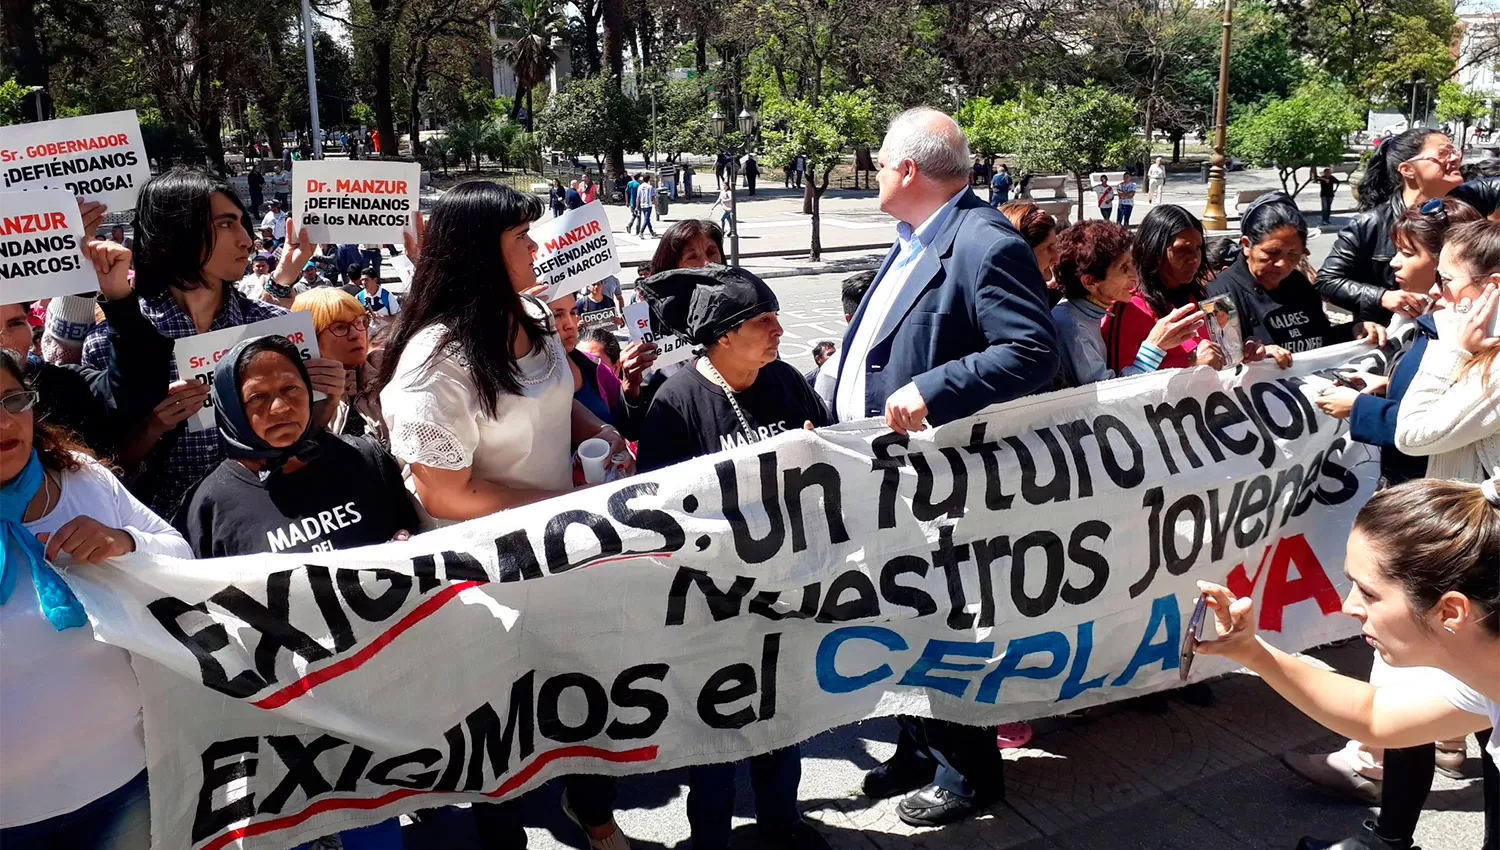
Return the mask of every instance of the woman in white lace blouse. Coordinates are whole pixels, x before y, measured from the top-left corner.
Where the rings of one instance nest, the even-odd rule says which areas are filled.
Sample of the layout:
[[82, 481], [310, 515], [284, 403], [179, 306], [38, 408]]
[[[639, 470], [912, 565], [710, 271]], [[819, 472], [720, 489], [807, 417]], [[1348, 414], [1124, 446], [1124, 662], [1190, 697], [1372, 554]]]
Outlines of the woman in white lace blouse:
[[[416, 494], [427, 514], [439, 523], [463, 521], [571, 491], [573, 446], [595, 436], [609, 440], [615, 454], [630, 452], [622, 436], [574, 399], [574, 382], [565, 351], [551, 323], [550, 309], [531, 294], [537, 288], [531, 260], [535, 247], [529, 226], [543, 215], [538, 199], [492, 182], [474, 181], [449, 190], [435, 206], [417, 246], [414, 280], [387, 348], [401, 356], [385, 360], [377, 384], [392, 454], [409, 467]], [[608, 776], [564, 776], [564, 806], [587, 832], [591, 848], [626, 850], [631, 846], [613, 819], [615, 781]], [[471, 807], [482, 842], [489, 847], [525, 847], [526, 840], [515, 801]]]
[[434, 521], [461, 521], [571, 491], [571, 447], [595, 435], [611, 441], [617, 453], [627, 449], [623, 438], [573, 399], [573, 385], [564, 350], [551, 326], [549, 308], [527, 293], [537, 285], [530, 259], [535, 246], [528, 229], [543, 213], [536, 198], [490, 182], [476, 180], [449, 191], [434, 207], [422, 237], [412, 287], [388, 348], [401, 356], [386, 361], [379, 380], [381, 405], [393, 455], [409, 466], [417, 497]]

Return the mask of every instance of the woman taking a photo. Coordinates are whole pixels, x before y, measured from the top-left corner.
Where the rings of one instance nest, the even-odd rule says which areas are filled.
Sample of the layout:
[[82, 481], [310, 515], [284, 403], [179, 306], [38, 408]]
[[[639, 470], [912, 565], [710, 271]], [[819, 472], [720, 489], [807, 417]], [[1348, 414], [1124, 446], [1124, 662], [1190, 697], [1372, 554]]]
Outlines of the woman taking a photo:
[[1383, 345], [1386, 338], [1383, 325], [1359, 320], [1350, 325], [1333, 326], [1323, 308], [1323, 298], [1297, 267], [1307, 254], [1307, 228], [1301, 212], [1289, 196], [1279, 191], [1262, 195], [1245, 210], [1241, 220], [1241, 257], [1208, 285], [1208, 296], [1229, 295], [1233, 299], [1244, 338], [1259, 340], [1283, 367], [1290, 364], [1290, 352], [1308, 351], [1355, 338]]
[[[1156, 206], [1144, 217], [1136, 232], [1132, 252], [1138, 279], [1131, 298], [1116, 305], [1103, 320], [1102, 329], [1106, 345], [1108, 367], [1118, 372], [1136, 362], [1142, 345], [1160, 320], [1179, 310], [1204, 298], [1204, 239], [1202, 226], [1198, 219], [1179, 205]], [[1181, 343], [1167, 348], [1159, 368], [1178, 368], [1199, 365], [1223, 368], [1227, 360], [1218, 345], [1209, 340], [1206, 327]]]
[[1383, 142], [1372, 154], [1357, 192], [1361, 211], [1342, 229], [1332, 250], [1317, 274], [1316, 287], [1327, 301], [1354, 313], [1355, 322], [1370, 321], [1387, 325], [1394, 313], [1414, 318], [1426, 310], [1423, 301], [1416, 293], [1404, 292], [1396, 284], [1390, 263], [1396, 252], [1391, 239], [1391, 226], [1409, 208], [1418, 207], [1429, 199], [1442, 198], [1462, 182], [1460, 167], [1463, 156], [1440, 130], [1413, 128]]
[[[1364, 638], [1390, 666], [1435, 668], [1418, 683], [1379, 687], [1319, 668], [1272, 647], [1257, 636], [1253, 599], [1236, 597], [1224, 587], [1200, 581], [1216, 619], [1216, 639], [1197, 641], [1198, 652], [1224, 656], [1246, 667], [1305, 714], [1339, 734], [1388, 748], [1405, 748], [1477, 733], [1487, 754], [1486, 784], [1495, 780], [1500, 740], [1484, 733], [1500, 722], [1500, 677], [1495, 674], [1500, 653], [1500, 509], [1500, 494], [1493, 479], [1481, 484], [1421, 478], [1376, 493], [1359, 512], [1346, 549], [1345, 570], [1353, 583], [1342, 610], [1360, 622]], [[1411, 839], [1388, 837], [1368, 821], [1361, 835], [1336, 844], [1304, 838], [1298, 850], [1412, 850]], [[1500, 827], [1487, 809], [1486, 835], [1494, 836]]]
[[[642, 429], [639, 461], [641, 470], [653, 470], [736, 446], [759, 442], [786, 431], [833, 424], [825, 407], [794, 368], [777, 358], [782, 329], [777, 319], [778, 301], [764, 282], [742, 269], [714, 265], [700, 270], [678, 270], [655, 275], [640, 284], [657, 323], [707, 351], [666, 381], [654, 398]], [[801, 771], [800, 748], [794, 745], [748, 759], [759, 826], [772, 846], [802, 850], [827, 850], [829, 845], [815, 829], [803, 820], [797, 804]], [[730, 842], [737, 762], [690, 767], [687, 806], [694, 850], [724, 850]]]
[[0, 583], [0, 762], [0, 846], [21, 849], [62, 847], [107, 850], [145, 850], [151, 845], [141, 698], [127, 651], [96, 641], [83, 608], [48, 562], [91, 564], [133, 551], [190, 559], [191, 551], [177, 531], [136, 500], [108, 469], [87, 455], [69, 433], [34, 417], [39, 394], [22, 380], [22, 365], [10, 350], [0, 350]]

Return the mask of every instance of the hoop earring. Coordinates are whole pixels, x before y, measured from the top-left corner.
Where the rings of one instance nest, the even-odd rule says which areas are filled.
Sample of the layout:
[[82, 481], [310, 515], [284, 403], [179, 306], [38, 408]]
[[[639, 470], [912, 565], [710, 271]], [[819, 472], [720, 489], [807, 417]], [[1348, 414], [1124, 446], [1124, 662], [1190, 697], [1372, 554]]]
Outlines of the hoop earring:
[[1445, 625], [1444, 630], [1451, 635], [1456, 635], [1456, 631], [1451, 627]]

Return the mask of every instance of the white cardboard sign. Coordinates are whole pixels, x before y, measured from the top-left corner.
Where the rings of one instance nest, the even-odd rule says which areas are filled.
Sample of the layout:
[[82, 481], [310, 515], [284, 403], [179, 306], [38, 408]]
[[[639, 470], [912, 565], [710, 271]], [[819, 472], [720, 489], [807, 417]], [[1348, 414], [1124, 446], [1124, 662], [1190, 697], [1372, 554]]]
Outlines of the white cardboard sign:
[[0, 192], [0, 303], [13, 303], [94, 291], [98, 287], [96, 275], [81, 253], [83, 226], [75, 196], [64, 190], [43, 190], [30, 192]]
[[[287, 337], [298, 349], [305, 361], [319, 356], [319, 349], [310, 311], [299, 311], [259, 322], [178, 339], [175, 345], [175, 356], [180, 380], [195, 379], [211, 386], [218, 361], [242, 340], [267, 335], [281, 335]], [[200, 431], [216, 426], [212, 396], [204, 401], [204, 408], [188, 421], [188, 431]], [[314, 393], [314, 400], [322, 398], [322, 394]]]
[[304, 228], [314, 243], [335, 243], [402, 244], [402, 233], [411, 228], [415, 212], [419, 209], [420, 165], [416, 163], [323, 160], [295, 162], [292, 175], [292, 212], [299, 229]]
[[129, 110], [110, 113], [0, 127], [0, 189], [7, 191], [27, 191], [56, 189], [104, 203], [114, 212], [133, 210], [140, 186], [151, 176], [136, 112]]
[[654, 342], [658, 347], [658, 356], [651, 369], [658, 369], [686, 361], [691, 358], [694, 347], [690, 342], [675, 334], [659, 333], [653, 330], [648, 302], [638, 301], [625, 307], [624, 314], [626, 325], [631, 341], [641, 341]]
[[609, 220], [602, 202], [595, 201], [531, 228], [531, 236], [538, 246], [533, 261], [537, 282], [550, 287], [542, 300], [549, 302], [589, 284], [620, 272], [622, 267]]

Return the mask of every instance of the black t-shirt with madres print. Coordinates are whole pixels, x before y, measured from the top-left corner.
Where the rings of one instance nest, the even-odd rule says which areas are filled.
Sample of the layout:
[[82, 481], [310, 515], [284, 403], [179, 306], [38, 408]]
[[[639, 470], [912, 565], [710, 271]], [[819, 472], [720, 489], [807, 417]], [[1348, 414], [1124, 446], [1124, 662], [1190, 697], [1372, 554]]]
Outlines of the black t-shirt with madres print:
[[640, 430], [637, 467], [642, 471], [654, 470], [691, 458], [766, 439], [785, 431], [801, 428], [810, 420], [816, 428], [833, 424], [827, 410], [796, 369], [779, 359], [762, 368], [751, 386], [734, 395], [755, 437], [747, 435], [723, 388], [697, 370], [695, 362], [687, 364], [663, 384], [654, 397]]
[[1230, 294], [1236, 306], [1243, 336], [1268, 344], [1278, 345], [1292, 352], [1309, 351], [1329, 345], [1349, 341], [1351, 325], [1331, 325], [1319, 293], [1304, 275], [1294, 269], [1273, 291], [1262, 288], [1250, 273], [1246, 260], [1242, 258], [1208, 284], [1208, 296]]
[[390, 541], [399, 531], [418, 532], [418, 519], [394, 459], [372, 441], [361, 437], [342, 437], [324, 432], [318, 436], [321, 452], [305, 466], [291, 473], [276, 473], [266, 481], [234, 459], [226, 459], [188, 494], [175, 523], [200, 559], [261, 553], [334, 551]]

